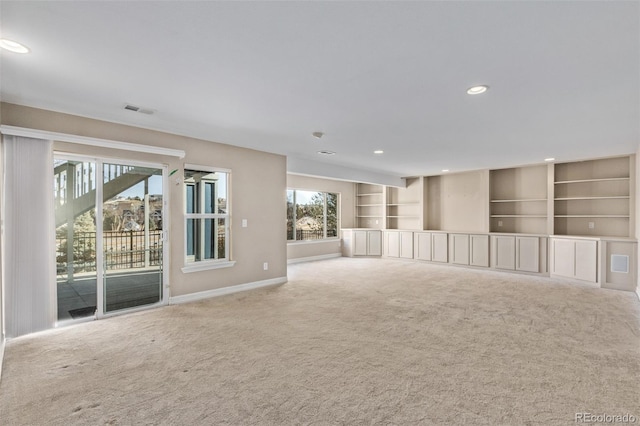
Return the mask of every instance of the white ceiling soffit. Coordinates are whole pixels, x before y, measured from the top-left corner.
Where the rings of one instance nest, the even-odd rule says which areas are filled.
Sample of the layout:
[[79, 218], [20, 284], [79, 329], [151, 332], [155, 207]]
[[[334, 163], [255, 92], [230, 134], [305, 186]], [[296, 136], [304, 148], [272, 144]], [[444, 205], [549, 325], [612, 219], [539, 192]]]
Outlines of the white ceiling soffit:
[[[0, 4], [2, 36], [24, 43], [32, 51], [25, 55], [1, 52], [1, 100], [283, 154], [300, 161], [319, 161], [324, 164], [396, 176], [432, 175], [448, 168], [452, 172], [541, 162], [549, 156], [559, 161], [634, 153], [640, 140], [640, 3], [635, 1], [547, 2], [530, 1], [402, 2], [31, 2], [3, 0]], [[471, 96], [465, 90], [481, 83], [489, 86], [487, 93]], [[123, 108], [128, 104], [145, 106], [153, 115], [134, 113]], [[319, 157], [320, 149], [337, 153], [329, 157]], [[325, 133], [319, 140], [311, 135], [317, 131]]]

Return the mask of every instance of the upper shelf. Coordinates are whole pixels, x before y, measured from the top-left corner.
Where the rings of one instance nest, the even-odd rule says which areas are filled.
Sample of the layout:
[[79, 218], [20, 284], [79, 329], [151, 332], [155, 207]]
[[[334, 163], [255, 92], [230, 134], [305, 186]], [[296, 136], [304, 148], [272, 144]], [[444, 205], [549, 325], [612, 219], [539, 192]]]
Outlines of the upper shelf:
[[575, 183], [596, 182], [617, 181], [622, 181], [631, 179], [628, 177], [618, 177], [616, 178], [603, 178], [589, 179], [575, 180], [557, 181], [553, 183], [556, 184], [570, 184]]
[[532, 198], [530, 199], [501, 199], [489, 200], [493, 203], [498, 203], [517, 202], [536, 202], [545, 201], [546, 203], [547, 199], [545, 198]]

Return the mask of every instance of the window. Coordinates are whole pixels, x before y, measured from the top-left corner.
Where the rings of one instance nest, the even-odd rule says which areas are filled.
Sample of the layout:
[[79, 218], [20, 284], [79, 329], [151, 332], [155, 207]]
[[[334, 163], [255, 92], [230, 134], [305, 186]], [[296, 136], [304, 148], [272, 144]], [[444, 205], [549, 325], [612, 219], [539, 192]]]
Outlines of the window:
[[287, 240], [291, 241], [306, 240], [315, 240], [338, 237], [338, 194], [321, 192], [297, 190], [287, 190]]
[[230, 217], [229, 206], [229, 172], [214, 169], [206, 170], [185, 167], [184, 178], [186, 201], [186, 262], [190, 263], [206, 261], [229, 261], [229, 221]]

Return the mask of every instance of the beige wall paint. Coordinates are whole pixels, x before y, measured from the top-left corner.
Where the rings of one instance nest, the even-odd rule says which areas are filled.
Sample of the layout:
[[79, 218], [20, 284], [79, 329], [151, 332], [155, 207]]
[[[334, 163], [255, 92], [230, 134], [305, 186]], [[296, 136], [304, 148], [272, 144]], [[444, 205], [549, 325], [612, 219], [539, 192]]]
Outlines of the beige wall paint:
[[[59, 142], [54, 145], [55, 150], [78, 154], [100, 156], [167, 164], [169, 170], [179, 169], [170, 179], [168, 193], [170, 219], [169, 224], [169, 246], [170, 258], [168, 262], [171, 296], [178, 296], [203, 291], [286, 276], [286, 200], [285, 196], [286, 180], [286, 158], [283, 156], [139, 128], [32, 108], [2, 103], [2, 124], [21, 127], [184, 150], [187, 154], [184, 159], [109, 149], [98, 149], [90, 146]], [[184, 191], [181, 180], [185, 163], [231, 169], [231, 242], [232, 258], [236, 263], [234, 267], [185, 274], [180, 270], [184, 263], [185, 230], [184, 219]], [[248, 228], [241, 228], [241, 219], [248, 219]], [[263, 262], [269, 262], [269, 271], [263, 271]]]
[[[635, 180], [635, 187], [636, 191], [635, 198], [635, 238], [640, 240], [640, 197], [638, 191], [640, 188], [640, 143], [635, 156], [635, 173], [636, 171]], [[640, 298], [640, 273], [638, 273], [638, 277], [637, 281], [636, 292]], [[637, 265], [640, 265], [640, 250], [638, 250], [637, 257]]]
[[483, 170], [427, 178], [427, 206], [425, 210], [427, 215], [427, 222], [430, 229], [437, 230], [444, 230], [458, 232], [479, 232], [484, 233], [489, 231], [489, 170]]
[[[339, 193], [340, 195], [339, 211], [340, 217], [339, 228], [350, 228], [354, 226], [355, 214], [355, 184], [350, 182], [291, 174], [287, 174], [287, 188], [295, 189]], [[295, 259], [335, 254], [341, 253], [341, 248], [339, 242], [334, 240], [320, 243], [316, 242], [304, 243], [289, 243], [287, 247], [287, 259]]]

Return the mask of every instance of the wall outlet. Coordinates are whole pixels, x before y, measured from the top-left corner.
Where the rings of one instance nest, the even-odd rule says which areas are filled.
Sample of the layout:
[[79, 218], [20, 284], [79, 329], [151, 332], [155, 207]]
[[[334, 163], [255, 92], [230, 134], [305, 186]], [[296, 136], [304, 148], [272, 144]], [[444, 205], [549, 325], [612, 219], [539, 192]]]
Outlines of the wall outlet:
[[588, 222], [588, 228], [590, 229], [594, 229], [595, 227], [595, 223], [593, 222]]
[[375, 224], [378, 225], [379, 224], [379, 220], [375, 220]]
[[266, 270], [264, 271], [268, 270], [269, 264], [268, 266], [268, 262], [264, 262], [263, 265], [263, 270]]
[[245, 228], [248, 226], [248, 222], [247, 219], [242, 219], [242, 227]]
[[503, 221], [499, 220], [498, 223], [498, 227], [502, 227], [503, 225]]

